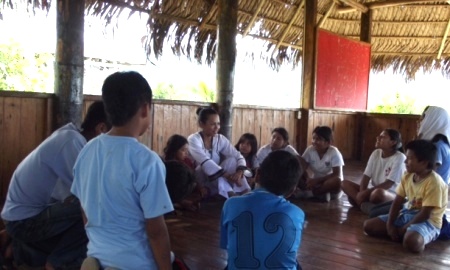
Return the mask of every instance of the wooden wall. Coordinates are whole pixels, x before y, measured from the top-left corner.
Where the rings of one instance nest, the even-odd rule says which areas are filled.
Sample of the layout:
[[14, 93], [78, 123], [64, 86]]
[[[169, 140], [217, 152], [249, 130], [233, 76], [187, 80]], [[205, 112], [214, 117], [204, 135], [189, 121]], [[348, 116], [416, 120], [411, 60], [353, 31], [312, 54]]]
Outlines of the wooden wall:
[[0, 194], [3, 198], [6, 193], [11, 175], [21, 160], [51, 133], [52, 127], [53, 108], [52, 95], [42, 94], [29, 94], [14, 92], [9, 92], [5, 95], [1, 90], [0, 101]]
[[[299, 109], [272, 109], [253, 106], [242, 106], [238, 105], [234, 107], [233, 122], [232, 143], [235, 144], [243, 133], [250, 132], [256, 135], [259, 146], [269, 143], [272, 129], [281, 126], [285, 127], [291, 136], [290, 142], [301, 154], [306, 149], [299, 149], [298, 144], [300, 138], [299, 127], [302, 122], [308, 125], [307, 139], [309, 143], [312, 137], [311, 133], [315, 126], [322, 125], [329, 125], [334, 130], [334, 145], [338, 147], [345, 159], [352, 159], [366, 161], [374, 149], [376, 136], [385, 128], [391, 128], [398, 129], [402, 134], [404, 143], [414, 139], [416, 131], [416, 121], [420, 119], [418, 115], [402, 115], [372, 114], [360, 112], [346, 112], [319, 110], [309, 110], [306, 118], [297, 119]], [[16, 167], [25, 156], [30, 152], [54, 130], [53, 108], [54, 96], [50, 94], [41, 94], [0, 91], [0, 197], [4, 199], [11, 176]], [[196, 111], [198, 107], [211, 106], [209, 103], [155, 100], [153, 107], [153, 120], [148, 132], [141, 137], [140, 141], [161, 155], [168, 138], [175, 133], [186, 136], [198, 131]], [[99, 100], [100, 96], [91, 96], [85, 95], [84, 113], [94, 100]]]
[[[338, 147], [345, 159], [353, 159], [367, 161], [375, 146], [376, 136], [380, 134], [383, 129], [390, 128], [400, 130], [404, 144], [414, 139], [416, 134], [416, 123], [420, 116], [418, 115], [379, 114], [358, 112], [346, 112], [330, 111], [310, 110], [308, 120], [308, 130], [312, 131], [317, 125], [326, 125], [332, 127], [334, 134], [334, 145]], [[308, 141], [313, 140], [311, 131], [308, 135]]]
[[[0, 197], [4, 200], [11, 176], [16, 167], [25, 156], [29, 153], [54, 130], [53, 108], [54, 96], [50, 94], [43, 94], [0, 91]], [[148, 132], [141, 137], [140, 141], [161, 155], [169, 137], [175, 133], [186, 136], [198, 131], [196, 111], [198, 107], [210, 106], [210, 103], [155, 100], [153, 106], [153, 120]], [[234, 110], [232, 144], [236, 143], [241, 134], [248, 132], [254, 133], [262, 144], [269, 143], [272, 129], [278, 126], [284, 126], [290, 134], [295, 134], [296, 126], [295, 116], [296, 109], [270, 109], [251, 106], [236, 106]], [[92, 102], [101, 98], [98, 96], [85, 95], [84, 114]], [[296, 148], [296, 142], [293, 138], [290, 143]]]

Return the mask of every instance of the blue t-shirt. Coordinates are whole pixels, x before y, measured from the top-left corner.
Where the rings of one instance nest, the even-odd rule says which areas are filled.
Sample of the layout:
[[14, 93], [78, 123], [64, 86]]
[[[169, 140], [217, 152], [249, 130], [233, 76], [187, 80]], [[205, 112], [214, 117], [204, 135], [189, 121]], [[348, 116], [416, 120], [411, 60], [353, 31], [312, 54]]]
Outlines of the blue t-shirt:
[[450, 173], [450, 146], [442, 140], [440, 140], [434, 143], [437, 149], [437, 153], [436, 162], [440, 165], [436, 170], [436, 171], [442, 178], [447, 185], [449, 183]]
[[145, 219], [157, 217], [174, 210], [165, 184], [165, 167], [160, 157], [134, 138], [105, 135], [101, 135], [89, 142], [81, 152], [74, 167], [74, 180], [71, 191], [78, 197], [87, 218], [86, 231], [89, 239], [88, 250], [88, 255], [98, 259], [103, 267], [107, 266], [120, 269], [157, 269], [157, 268], [145, 229]]
[[228, 250], [228, 269], [297, 269], [296, 255], [300, 245], [305, 216], [302, 210], [282, 197], [273, 194], [263, 189], [258, 189], [239, 197], [232, 197], [225, 202], [222, 212], [221, 221], [221, 248]]

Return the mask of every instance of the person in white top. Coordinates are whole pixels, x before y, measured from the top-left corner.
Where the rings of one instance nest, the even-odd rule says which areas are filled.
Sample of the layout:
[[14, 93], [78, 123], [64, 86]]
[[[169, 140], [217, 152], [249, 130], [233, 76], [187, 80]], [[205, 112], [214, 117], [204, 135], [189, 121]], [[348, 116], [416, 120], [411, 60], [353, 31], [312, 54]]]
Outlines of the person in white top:
[[261, 164], [266, 157], [273, 151], [277, 150], [281, 150], [286, 151], [298, 157], [299, 155], [295, 148], [289, 144], [289, 135], [286, 129], [282, 127], [278, 127], [272, 130], [272, 135], [271, 142], [261, 147], [258, 151], [256, 155], [256, 161], [254, 165], [255, 168], [259, 168], [259, 164]]
[[[316, 197], [328, 201], [331, 199], [339, 198], [341, 194], [341, 182], [343, 179], [343, 172], [342, 168], [344, 165], [343, 157], [337, 148], [331, 145], [333, 140], [331, 127], [326, 126], [317, 126], [313, 131], [312, 145], [307, 148], [302, 156], [303, 159], [306, 164], [303, 165], [307, 168], [306, 177], [306, 189]], [[310, 197], [311, 195], [306, 196]]]
[[212, 108], [202, 108], [197, 111], [198, 117], [198, 123], [201, 131], [190, 135], [188, 138], [189, 152], [197, 164], [196, 173], [197, 180], [208, 189], [209, 196], [219, 194], [226, 198], [237, 195], [241, 195], [250, 191], [250, 187], [244, 177], [243, 173], [247, 169], [245, 159], [241, 154], [230, 142], [226, 137], [218, 133], [220, 128], [220, 119], [217, 111]]
[[360, 184], [354, 182], [349, 180], [344, 180], [342, 184], [342, 188], [344, 192], [348, 196], [348, 200], [353, 206], [360, 207], [365, 202], [369, 202], [375, 204], [379, 204], [384, 202], [391, 201], [395, 198], [395, 190], [401, 180], [402, 175], [406, 172], [406, 168], [404, 163], [406, 158], [403, 152], [401, 135], [400, 132], [394, 129], [384, 129], [378, 137], [377, 135], [375, 146], [377, 149], [373, 151], [370, 157], [361, 180]]

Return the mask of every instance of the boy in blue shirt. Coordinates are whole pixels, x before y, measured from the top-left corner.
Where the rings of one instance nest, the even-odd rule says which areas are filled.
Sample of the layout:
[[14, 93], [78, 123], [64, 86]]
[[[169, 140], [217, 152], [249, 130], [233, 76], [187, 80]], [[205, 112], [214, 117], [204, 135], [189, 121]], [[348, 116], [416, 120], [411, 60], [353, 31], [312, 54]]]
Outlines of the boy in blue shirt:
[[105, 106], [106, 113], [112, 125], [112, 130], [91, 141], [81, 152], [74, 167], [74, 182], [70, 191], [79, 198], [85, 217], [86, 232], [89, 239], [87, 256], [97, 258], [102, 268], [110, 267], [120, 269], [171, 269], [169, 237], [163, 215], [174, 210], [165, 183], [165, 167], [159, 156], [137, 140], [147, 130], [151, 122], [151, 112], [152, 92], [148, 82], [137, 72], [117, 72], [106, 78], [102, 88], [102, 96]]
[[221, 248], [228, 250], [228, 269], [302, 269], [295, 258], [300, 245], [305, 216], [302, 210], [285, 199], [293, 193], [302, 174], [302, 170], [297, 157], [285, 151], [278, 150], [270, 153], [261, 164], [256, 176], [258, 187], [251, 192], [239, 197], [232, 197], [225, 202], [222, 212], [221, 223]]

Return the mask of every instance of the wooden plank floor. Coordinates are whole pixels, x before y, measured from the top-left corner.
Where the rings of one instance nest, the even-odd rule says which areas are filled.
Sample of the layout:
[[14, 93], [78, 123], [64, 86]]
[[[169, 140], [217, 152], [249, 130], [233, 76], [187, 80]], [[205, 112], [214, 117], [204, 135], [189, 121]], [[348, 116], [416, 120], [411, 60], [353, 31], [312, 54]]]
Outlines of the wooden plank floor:
[[[307, 225], [303, 233], [301, 245], [298, 254], [298, 259], [304, 269], [400, 269], [450, 269], [450, 241], [444, 241], [438, 240], [428, 245], [422, 254], [413, 254], [403, 249], [400, 243], [395, 243], [387, 239], [380, 239], [367, 236], [362, 232], [362, 225], [367, 216], [358, 210], [351, 207], [345, 195], [341, 199], [326, 203], [315, 202], [306, 200], [291, 200], [305, 211], [307, 221]], [[219, 248], [220, 216], [223, 200], [213, 200], [203, 203], [199, 213], [185, 212], [178, 216], [169, 215], [166, 220], [171, 238], [172, 250], [187, 263], [192, 270], [221, 269], [225, 268], [227, 255], [225, 251]], [[344, 171], [345, 178], [352, 180], [359, 179], [364, 168], [362, 163], [354, 162], [347, 162]], [[449, 207], [446, 215], [450, 215]]]

